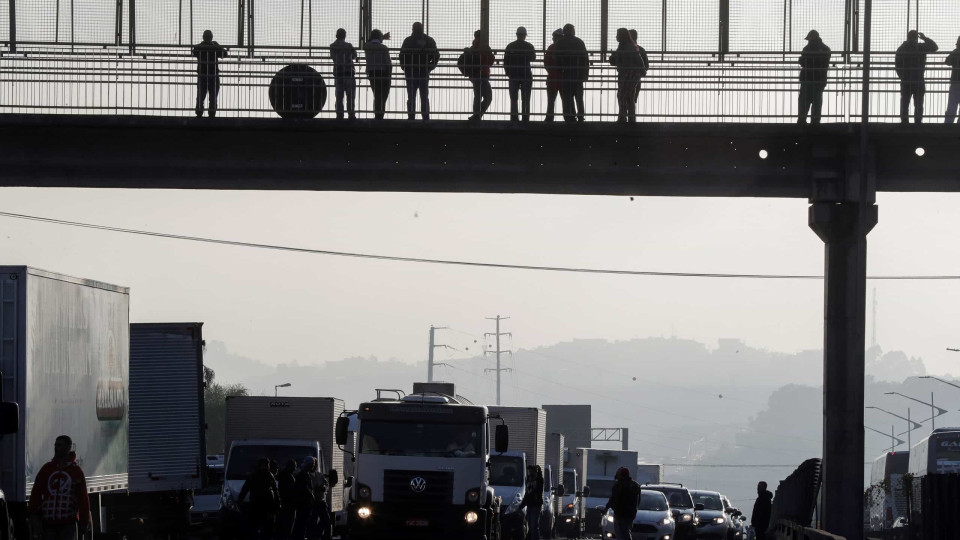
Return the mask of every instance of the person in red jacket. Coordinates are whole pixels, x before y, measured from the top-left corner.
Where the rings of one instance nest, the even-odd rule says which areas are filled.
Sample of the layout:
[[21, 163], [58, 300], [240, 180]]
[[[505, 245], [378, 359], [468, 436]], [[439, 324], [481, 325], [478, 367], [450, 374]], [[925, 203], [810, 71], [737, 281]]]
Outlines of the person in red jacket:
[[33, 515], [39, 517], [43, 540], [76, 540], [78, 536], [78, 528], [85, 533], [90, 527], [90, 505], [84, 473], [77, 463], [75, 454], [72, 450], [73, 443], [69, 436], [61, 435], [55, 440], [55, 454], [53, 459], [42, 467], [35, 478], [28, 505], [28, 511]]
[[492, 102], [492, 89], [490, 81], [491, 67], [496, 61], [493, 51], [489, 47], [486, 35], [480, 29], [474, 33], [474, 40], [470, 49], [472, 54], [470, 61], [471, 67], [471, 80], [474, 92], [473, 109], [473, 115], [469, 117], [469, 121], [480, 121]]

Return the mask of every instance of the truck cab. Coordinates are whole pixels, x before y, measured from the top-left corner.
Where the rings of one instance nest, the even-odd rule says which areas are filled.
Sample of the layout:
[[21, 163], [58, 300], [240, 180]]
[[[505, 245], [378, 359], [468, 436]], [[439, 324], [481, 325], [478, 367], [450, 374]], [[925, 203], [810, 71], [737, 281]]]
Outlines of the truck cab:
[[501, 516], [502, 538], [509, 540], [523, 540], [526, 536], [527, 529], [526, 516], [526, 509], [521, 509], [520, 504], [526, 494], [527, 479], [526, 468], [526, 456], [524, 452], [509, 451], [490, 456], [490, 483], [496, 496], [500, 497], [502, 502], [501, 509]]
[[544, 479], [543, 488], [543, 505], [540, 520], [541, 537], [546, 538], [551, 538], [556, 524], [557, 490], [556, 480], [554, 477], [552, 466], [548, 464], [543, 467], [543, 475]]

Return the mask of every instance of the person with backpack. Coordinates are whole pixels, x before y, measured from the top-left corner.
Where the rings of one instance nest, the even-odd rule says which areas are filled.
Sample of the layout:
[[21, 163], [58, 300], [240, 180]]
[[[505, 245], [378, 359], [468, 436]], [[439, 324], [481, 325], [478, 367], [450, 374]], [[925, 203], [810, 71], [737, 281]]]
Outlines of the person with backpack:
[[390, 33], [384, 34], [379, 29], [375, 29], [370, 33], [370, 38], [364, 47], [367, 76], [369, 80], [374, 100], [374, 117], [379, 120], [384, 118], [386, 102], [388, 98], [391, 85], [392, 71], [392, 62], [389, 49], [383, 42], [389, 39]]
[[257, 463], [257, 469], [248, 476], [241, 489], [236, 504], [242, 504], [247, 495], [250, 494], [250, 504], [246, 507], [248, 520], [252, 529], [251, 534], [257, 540], [273, 540], [276, 513], [279, 509], [280, 502], [277, 484], [274, 476], [270, 471], [271, 464], [269, 458], [261, 458]]
[[91, 531], [91, 512], [85, 474], [78, 464], [72, 440], [68, 435], [62, 435], [55, 438], [53, 459], [42, 466], [36, 476], [31, 491], [27, 509], [32, 521], [40, 524], [39, 537], [43, 540], [76, 540], [79, 533], [85, 534]]
[[575, 35], [575, 28], [573, 24], [568, 24], [563, 27], [564, 36], [557, 42], [555, 51], [561, 67], [561, 89], [560, 93], [564, 111], [564, 121], [569, 122], [585, 122], [584, 99], [584, 84], [589, 78], [589, 55], [583, 41]]
[[487, 42], [486, 36], [480, 29], [474, 32], [474, 40], [471, 47], [466, 48], [458, 59], [457, 66], [461, 73], [471, 80], [473, 88], [473, 114], [469, 117], [469, 121], [480, 121], [483, 115], [490, 106], [492, 99], [492, 88], [490, 82], [491, 66], [497, 61]]
[[414, 120], [416, 116], [416, 103], [418, 91], [420, 96], [422, 116], [423, 120], [429, 120], [430, 107], [429, 100], [429, 75], [437, 66], [440, 56], [435, 40], [426, 34], [422, 22], [415, 22], [412, 28], [412, 34], [403, 41], [399, 55], [400, 68], [404, 71], [408, 95], [407, 108], [409, 120]]
[[524, 122], [529, 122], [530, 114], [530, 101], [533, 79], [531, 64], [536, 58], [536, 52], [534, 46], [526, 41], [527, 31], [525, 27], [521, 26], [516, 31], [517, 40], [508, 44], [504, 52], [503, 63], [509, 82], [509, 93], [511, 104], [511, 121], [516, 122], [520, 121], [518, 102], [522, 100], [522, 118]]
[[638, 47], [630, 36], [628, 29], [619, 27], [616, 34], [616, 38], [619, 44], [617, 49], [610, 56], [609, 63], [617, 68], [618, 76], [618, 89], [617, 96], [619, 108], [618, 122], [623, 123], [636, 123], [636, 91], [646, 70], [644, 60], [639, 52]]
[[352, 44], [346, 41], [346, 30], [341, 28], [336, 31], [336, 40], [330, 46], [330, 56], [333, 62], [333, 72], [335, 84], [335, 106], [337, 119], [344, 119], [344, 97], [346, 97], [347, 107], [346, 107], [349, 119], [355, 119], [355, 106], [356, 84], [354, 62], [358, 56], [356, 49]]
[[545, 121], [550, 122], [554, 121], [555, 109], [556, 100], [561, 89], [561, 85], [562, 75], [556, 51], [556, 44], [563, 36], [563, 29], [557, 29], [552, 34], [552, 43], [545, 52], [544, 57], [544, 64], [547, 74], [546, 86], [547, 94], [547, 109], [545, 117]]

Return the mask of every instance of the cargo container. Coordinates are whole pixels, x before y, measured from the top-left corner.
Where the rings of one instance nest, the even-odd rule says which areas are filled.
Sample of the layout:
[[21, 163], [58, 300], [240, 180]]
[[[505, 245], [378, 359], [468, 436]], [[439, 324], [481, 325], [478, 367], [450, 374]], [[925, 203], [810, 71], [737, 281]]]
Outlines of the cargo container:
[[2, 394], [4, 398], [19, 405], [19, 431], [0, 438], [0, 485], [14, 519], [18, 538], [27, 538], [25, 507], [34, 477], [53, 454], [53, 442], [59, 434], [72, 436], [79, 463], [84, 471], [96, 520], [101, 506], [100, 494], [127, 489], [128, 420], [129, 292], [127, 288], [96, 281], [71, 277], [24, 266], [0, 266], [0, 369], [3, 373]]
[[[547, 413], [543, 409], [528, 407], [488, 406], [491, 417], [501, 417], [508, 427], [510, 435], [509, 450], [526, 453], [526, 465], [538, 465], [542, 467], [546, 464], [545, 458], [546, 450], [546, 425]], [[490, 443], [494, 443], [492, 433]]]
[[616, 472], [619, 468], [627, 468], [632, 478], [637, 478], [638, 456], [637, 451], [621, 450], [610, 450], [591, 448], [581, 448], [576, 450], [584, 457], [583, 464], [586, 468], [585, 473], [587, 491], [584, 498], [586, 532], [592, 534], [599, 534], [603, 511], [596, 509], [605, 505], [611, 494]]
[[652, 483], [658, 484], [663, 482], [663, 466], [660, 464], [649, 464], [641, 463], [637, 465], [637, 471], [634, 478], [639, 484]]

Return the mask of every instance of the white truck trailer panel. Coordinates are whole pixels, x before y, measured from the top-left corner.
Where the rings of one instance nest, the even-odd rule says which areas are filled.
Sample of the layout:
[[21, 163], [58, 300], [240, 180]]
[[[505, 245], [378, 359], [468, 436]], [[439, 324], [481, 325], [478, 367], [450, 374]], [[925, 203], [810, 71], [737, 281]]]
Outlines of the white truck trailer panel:
[[90, 280], [75, 278], [23, 266], [0, 266], [0, 369], [3, 373], [3, 397], [20, 405], [20, 432], [2, 438], [0, 444], [4, 465], [0, 469], [0, 485], [10, 502], [25, 502], [34, 477], [53, 454], [53, 442], [59, 434], [72, 436], [80, 464], [86, 473], [89, 492], [98, 492], [125, 489], [127, 485], [128, 426], [129, 292], [127, 288]]
[[630, 472], [632, 478], [637, 478], [638, 456], [638, 452], [625, 450], [610, 450], [592, 448], [583, 450], [587, 457], [587, 477], [606, 477], [613, 478], [617, 470], [622, 467], [626, 467]]
[[563, 434], [559, 433], [549, 433], [546, 439], [545, 458], [546, 464], [550, 465], [553, 471], [555, 485], [562, 485], [562, 473], [564, 466], [564, 450], [565, 438]]
[[[339, 398], [312, 397], [229, 396], [226, 401], [225, 436], [224, 447], [228, 452], [233, 440], [250, 439], [291, 439], [314, 440], [319, 443], [327, 469], [336, 469], [343, 482], [343, 452], [335, 441], [335, 422], [344, 409], [344, 402]], [[331, 490], [330, 501], [330, 511], [338, 511], [343, 509], [343, 492], [339, 485]]]
[[[569, 449], [568, 456], [567, 468], [573, 468], [577, 473], [579, 486], [576, 486], [576, 491], [582, 491], [586, 485], [587, 471], [587, 453], [591, 448], [575, 448], [573, 449]], [[569, 487], [565, 487], [565, 490], [569, 490]]]
[[[546, 416], [546, 411], [538, 408], [522, 407], [489, 406], [489, 413], [494, 416], [499, 415], [504, 421], [508, 427], [509, 437], [509, 450], [526, 452], [526, 464], [545, 466]], [[491, 449], [494, 445], [495, 429], [490, 429], [490, 441]], [[498, 421], [492, 421], [490, 425], [496, 425]]]
[[663, 482], [663, 466], [660, 464], [638, 464], [635, 479], [639, 484], [650, 483], [659, 483]]

